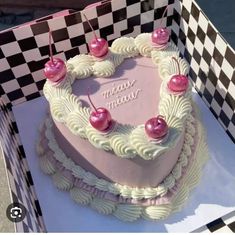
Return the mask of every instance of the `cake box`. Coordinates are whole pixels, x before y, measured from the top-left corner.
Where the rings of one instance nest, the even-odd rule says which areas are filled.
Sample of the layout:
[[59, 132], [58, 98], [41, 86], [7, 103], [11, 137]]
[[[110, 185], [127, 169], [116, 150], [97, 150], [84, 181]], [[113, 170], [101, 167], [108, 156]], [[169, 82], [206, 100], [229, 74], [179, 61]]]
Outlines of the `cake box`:
[[[1, 141], [12, 202], [23, 203], [27, 211], [25, 219], [15, 224], [16, 232], [43, 232], [48, 231], [35, 187], [34, 181], [21, 138], [17, 122], [13, 112], [14, 108], [26, 102], [30, 102], [43, 95], [42, 90], [45, 80], [43, 73], [43, 68], [49, 57], [48, 35], [49, 27], [52, 32], [53, 44], [53, 54], [65, 61], [76, 55], [88, 52], [87, 42], [91, 40], [93, 34], [87, 22], [83, 21], [80, 12], [67, 10], [18, 27], [0, 32], [0, 87], [1, 97], [0, 101], [1, 109]], [[224, 135], [229, 135], [231, 147], [235, 141], [235, 77], [234, 72], [235, 60], [234, 51], [220, 34], [194, 0], [167, 0], [155, 1], [149, 0], [137, 1], [120, 0], [122, 1], [104, 1], [100, 5], [84, 10], [97, 34], [106, 39], [110, 44], [117, 38], [121, 36], [135, 36], [143, 32], [151, 32], [159, 25], [164, 9], [168, 5], [167, 14], [162, 23], [171, 31], [171, 41], [179, 48], [181, 56], [186, 59], [190, 66], [189, 76], [197, 92], [208, 108], [207, 112], [211, 111], [213, 115], [223, 128]]]

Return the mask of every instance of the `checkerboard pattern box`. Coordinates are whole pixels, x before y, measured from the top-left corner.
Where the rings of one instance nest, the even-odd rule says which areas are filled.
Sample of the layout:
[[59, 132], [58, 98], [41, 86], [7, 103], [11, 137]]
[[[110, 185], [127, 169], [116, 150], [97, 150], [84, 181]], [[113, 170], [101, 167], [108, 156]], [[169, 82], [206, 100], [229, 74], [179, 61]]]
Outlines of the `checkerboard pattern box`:
[[[162, 26], [167, 26], [171, 31], [171, 41], [177, 45], [183, 57], [187, 60], [190, 66], [189, 76], [199, 94], [230, 137], [235, 143], [235, 76], [234, 72], [235, 58], [234, 51], [218, 32], [194, 0], [121, 0], [117, 1], [105, 1], [99, 6], [84, 10], [98, 36], [105, 38], [110, 44], [119, 36], [135, 36], [142, 32], [150, 32], [160, 24], [163, 12], [168, 5], [167, 12], [162, 21]], [[44, 64], [49, 60], [48, 31], [52, 30], [53, 46], [53, 54], [62, 59], [66, 60], [78, 54], [88, 52], [87, 44], [93, 36], [90, 27], [80, 12], [68, 11], [67, 16], [57, 17], [49, 16], [29, 24], [0, 33], [0, 88], [1, 100], [0, 104], [2, 108], [0, 126], [1, 131], [6, 134], [1, 136], [13, 201], [21, 202], [27, 205], [28, 217], [21, 223], [17, 223], [17, 231], [45, 231], [43, 219], [24, 151], [18, 134], [17, 125], [11, 110], [12, 106], [40, 97], [45, 80], [43, 73]]]
[[1, 98], [0, 100], [1, 109], [0, 114], [0, 128], [1, 132], [0, 139], [1, 144], [5, 162], [10, 187], [10, 191], [12, 202], [16, 202], [20, 203], [24, 205], [26, 209], [26, 216], [23, 221], [15, 224], [16, 232], [41, 232], [46, 231], [40, 207], [35, 191], [33, 182], [30, 171], [28, 166], [26, 156], [23, 147], [20, 143], [19, 134], [18, 129], [10, 108], [5, 105]]

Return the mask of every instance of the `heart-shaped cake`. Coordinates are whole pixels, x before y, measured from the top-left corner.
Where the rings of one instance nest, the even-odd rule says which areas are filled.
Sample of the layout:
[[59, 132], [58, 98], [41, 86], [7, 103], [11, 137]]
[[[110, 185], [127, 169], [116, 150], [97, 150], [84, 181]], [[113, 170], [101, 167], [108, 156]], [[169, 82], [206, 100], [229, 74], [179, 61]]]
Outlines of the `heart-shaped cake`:
[[187, 197], [189, 190], [199, 179], [201, 168], [206, 158], [206, 148], [196, 110], [191, 98], [191, 84], [186, 76], [189, 69], [187, 62], [179, 56], [179, 51], [173, 43], [164, 41], [164, 48], [153, 46], [152, 33], [141, 33], [136, 38], [128, 37], [121, 37], [115, 40], [104, 56], [100, 57], [93, 54], [83, 54], [75, 56], [66, 62], [67, 74], [65, 78], [56, 82], [47, 80], [44, 86], [44, 94], [50, 105], [50, 113], [41, 130], [41, 137], [38, 144], [38, 150], [42, 170], [46, 173], [52, 175], [55, 185], [60, 189], [69, 191], [72, 198], [78, 203], [89, 204], [101, 213], [114, 215], [121, 220], [132, 221], [140, 218], [156, 220], [166, 218], [171, 212], [179, 209]]

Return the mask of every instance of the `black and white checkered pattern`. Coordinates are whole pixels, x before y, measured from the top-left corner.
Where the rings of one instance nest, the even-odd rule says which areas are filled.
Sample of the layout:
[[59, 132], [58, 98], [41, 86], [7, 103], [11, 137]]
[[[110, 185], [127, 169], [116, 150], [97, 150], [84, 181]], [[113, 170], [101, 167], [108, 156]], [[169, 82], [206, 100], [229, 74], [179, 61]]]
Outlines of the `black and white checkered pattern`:
[[[235, 141], [235, 76], [234, 72], [235, 58], [234, 51], [222, 37], [197, 5], [194, 0], [163, 0], [159, 1], [149, 0], [140, 1], [134, 0], [120, 0], [107, 3], [99, 6], [95, 9], [89, 9], [85, 10], [86, 14], [98, 35], [107, 39], [111, 45], [113, 39], [124, 35], [135, 36], [141, 32], [150, 32], [159, 24], [161, 16], [166, 5], [170, 5], [166, 19], [163, 23], [172, 29], [172, 39], [181, 50], [182, 55], [187, 59], [191, 67], [190, 76], [199, 94], [206, 103], [214, 115], [224, 128], [233, 141]], [[45, 80], [42, 74], [42, 70], [48, 59], [49, 50], [48, 43], [48, 33], [49, 27], [52, 31], [53, 37], [53, 52], [63, 59], [68, 59], [80, 53], [87, 53], [87, 43], [94, 36], [88, 24], [78, 11], [63, 17], [52, 18], [52, 16], [40, 20], [35, 24], [31, 25], [27, 25], [22, 28], [18, 28], [2, 33], [0, 39], [0, 59], [1, 93], [6, 103], [16, 104], [33, 99], [42, 95], [42, 88]]]
[[193, 0], [182, 0], [175, 3], [174, 14], [174, 19], [171, 26], [172, 30], [172, 39], [181, 50], [181, 54], [186, 58], [190, 65], [190, 70], [189, 74], [193, 82], [196, 89], [209, 108], [230, 137], [234, 143], [235, 141], [235, 75], [234, 71], [235, 65], [235, 55], [234, 51], [228, 43], [223, 38], [217, 30]]
[[232, 212], [224, 216], [213, 221], [208, 224], [197, 229], [192, 232], [196, 233], [202, 232], [211, 233], [215, 232], [218, 233], [235, 233], [235, 211]]
[[[198, 6], [194, 0], [120, 0], [118, 1], [106, 1], [101, 5], [95, 8], [89, 8], [84, 11], [98, 35], [108, 40], [110, 45], [116, 38], [124, 35], [129, 36], [136, 36], [142, 32], [150, 32], [160, 24], [162, 15], [167, 5], [169, 5], [165, 16], [162, 22], [162, 26], [166, 26], [171, 29], [171, 39], [181, 51], [181, 55], [189, 62], [191, 68], [189, 74], [197, 91], [224, 128], [233, 141], [235, 141], [235, 98], [234, 51], [221, 36]], [[5, 156], [13, 199], [24, 203], [29, 211], [27, 221], [17, 225], [19, 231], [45, 231], [39, 204], [35, 195], [31, 175], [27, 165], [27, 160], [18, 135], [17, 125], [14, 121], [10, 107], [35, 98], [42, 95], [42, 90], [45, 80], [43, 73], [44, 64], [49, 60], [48, 32], [50, 27], [52, 32], [53, 42], [53, 54], [66, 60], [80, 53], [88, 53], [87, 43], [94, 37], [88, 24], [80, 12], [74, 12], [70, 11], [68, 15], [63, 17], [56, 17], [50, 16], [39, 20], [35, 23], [0, 33], [0, 94], [5, 103], [9, 108], [2, 104], [3, 114], [0, 124], [0, 129], [6, 133], [7, 138], [2, 138]]]
[[[59, 17], [45, 21], [41, 21], [35, 24], [19, 27], [5, 32], [0, 35], [0, 65], [0, 74], [1, 94], [5, 102], [14, 105], [33, 99], [42, 95], [42, 89], [45, 79], [42, 72], [44, 65], [48, 60], [49, 53], [48, 38], [49, 27], [52, 31], [53, 43], [53, 53], [64, 60], [68, 59], [80, 53], [88, 53], [87, 43], [93, 38], [93, 34], [88, 24], [79, 12], [62, 17]], [[97, 7], [96, 10], [92, 9], [86, 9], [85, 12], [96, 32], [100, 36], [107, 39], [110, 44], [114, 39], [123, 35], [135, 36], [141, 32], [150, 32], [159, 22], [164, 9], [168, 3], [168, 0], [154, 1], [155, 0], [141, 1], [129, 1], [124, 0], [118, 1], [108, 2]], [[173, 9], [173, 1], [169, 1]]]
[[0, 115], [0, 131], [1, 129], [0, 141], [2, 146], [4, 158], [6, 165], [10, 188], [11, 202], [18, 202], [24, 205], [27, 211], [25, 219], [21, 222], [15, 224], [17, 232], [40, 232], [45, 231], [45, 228], [40, 207], [35, 191], [32, 178], [28, 166], [26, 158], [23, 147], [20, 143], [19, 135], [17, 126], [12, 113], [10, 109], [5, 106], [1, 99], [0, 101], [1, 108]]

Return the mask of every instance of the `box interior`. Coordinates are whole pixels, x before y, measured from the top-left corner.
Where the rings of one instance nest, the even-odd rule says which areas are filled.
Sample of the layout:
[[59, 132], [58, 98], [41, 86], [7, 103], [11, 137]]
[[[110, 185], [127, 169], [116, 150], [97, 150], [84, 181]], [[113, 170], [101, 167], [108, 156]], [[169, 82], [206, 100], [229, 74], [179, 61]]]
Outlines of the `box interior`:
[[[132, 1], [123, 0], [108, 2], [97, 7], [84, 10], [90, 20], [98, 35], [107, 39], [110, 45], [115, 38], [122, 36], [135, 36], [142, 32], [150, 32], [159, 25], [164, 9], [168, 5], [167, 15], [162, 21], [171, 31], [171, 39], [179, 48], [182, 56], [187, 60], [190, 66], [189, 75], [198, 93], [214, 116], [222, 126], [233, 142], [235, 142], [235, 102], [234, 51], [218, 32], [198, 6], [193, 0], [167, 0], [155, 1], [151, 0], [139, 1]], [[12, 112], [12, 107], [42, 96], [42, 90], [45, 80], [42, 74], [43, 67], [48, 60], [49, 53], [48, 40], [48, 32], [50, 27], [53, 38], [53, 52], [56, 56], [66, 60], [78, 54], [88, 52], [87, 44], [93, 36], [88, 24], [82, 17], [80, 12], [76, 12], [63, 17], [47, 18], [31, 25], [26, 25], [4, 32], [0, 34], [0, 60], [1, 66], [0, 70], [1, 116], [1, 129], [2, 133], [1, 137], [13, 201], [23, 202], [23, 198], [27, 201], [28, 217], [21, 223], [17, 223], [17, 231], [46, 231], [38, 199], [34, 189], [34, 185], [22, 144], [20, 139], [16, 121]]]

